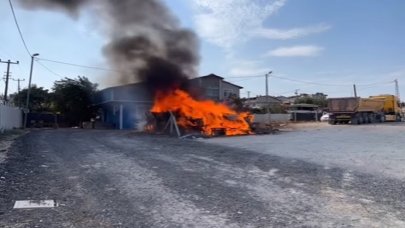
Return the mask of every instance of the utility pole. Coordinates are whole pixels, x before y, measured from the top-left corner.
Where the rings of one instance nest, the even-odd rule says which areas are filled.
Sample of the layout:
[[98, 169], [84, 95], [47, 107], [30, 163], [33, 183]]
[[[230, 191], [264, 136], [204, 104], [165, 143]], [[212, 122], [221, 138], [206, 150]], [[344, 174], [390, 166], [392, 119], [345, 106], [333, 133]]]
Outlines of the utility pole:
[[21, 89], [20, 84], [21, 81], [25, 81], [25, 79], [16, 79], [10, 78], [14, 81], [17, 81], [18, 83], [18, 93], [20, 93], [20, 89], [21, 91], [20, 87]]
[[356, 86], [357, 85], [353, 84], [354, 96], [355, 97], [357, 98], [357, 91]]
[[398, 79], [396, 79], [394, 80], [395, 86], [395, 91], [397, 99], [398, 103], [399, 102], [400, 111], [402, 114], [403, 106], [402, 104], [403, 104], [400, 98], [400, 94], [399, 89]]
[[[11, 80], [19, 82], [18, 83], [18, 94], [19, 94], [21, 89], [20, 84], [21, 81], [25, 81], [25, 79], [18, 79], [20, 78], [16, 79], [10, 78]], [[21, 107], [22, 105], [20, 100], [19, 100], [17, 105], [19, 106], [17, 107]]]
[[7, 96], [8, 94], [8, 86], [9, 80], [10, 68], [10, 64], [19, 64], [19, 61], [13, 62], [9, 61], [11, 60], [5, 61], [1, 61], [1, 60], [0, 58], [0, 63], [6, 63], [7, 65], [6, 80], [5, 85], [4, 100], [4, 104], [6, 104], [8, 100]]
[[394, 81], [395, 85], [395, 89], [396, 95], [398, 100], [400, 101], [400, 95], [398, 81], [396, 78]]
[[270, 101], [269, 97], [268, 84], [268, 79], [269, 75], [273, 72], [271, 71], [266, 74], [265, 75], [265, 81], [266, 97], [266, 102], [267, 106], [266, 110], [268, 119], [268, 124], [270, 124]]
[[22, 127], [26, 128], [27, 126], [28, 115], [29, 109], [29, 102], [30, 98], [31, 84], [33, 69], [34, 60], [36, 56], [40, 56], [38, 55], [40, 54], [36, 53], [32, 55], [31, 56], [31, 63], [29, 79], [28, 84], [27, 97], [26, 102], [26, 106], [24, 110], [24, 126]]

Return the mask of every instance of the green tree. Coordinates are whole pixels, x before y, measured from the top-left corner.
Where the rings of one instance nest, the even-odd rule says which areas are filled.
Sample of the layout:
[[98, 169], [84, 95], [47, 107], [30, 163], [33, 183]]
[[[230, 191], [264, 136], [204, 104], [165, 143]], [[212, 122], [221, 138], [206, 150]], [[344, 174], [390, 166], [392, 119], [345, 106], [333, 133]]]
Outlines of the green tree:
[[305, 97], [301, 97], [297, 99], [296, 99], [294, 103], [297, 104], [312, 104], [317, 105], [322, 108], [323, 107], [327, 107], [327, 101], [326, 96], [318, 97], [303, 96]]
[[244, 102], [243, 98], [240, 98], [235, 95], [231, 95], [233, 96], [230, 96], [227, 100], [228, 105], [234, 109], [234, 110], [239, 111], [246, 111], [243, 103]]
[[[47, 91], [49, 90], [42, 88], [44, 87], [37, 87], [36, 85], [32, 85], [31, 88], [30, 95], [29, 108], [31, 112], [46, 112], [51, 111], [52, 101], [52, 94]], [[17, 93], [13, 94], [10, 97], [15, 105], [21, 107], [25, 107], [26, 104], [27, 94], [28, 89], [26, 88]]]
[[95, 109], [92, 105], [92, 100], [97, 90], [98, 85], [89, 81], [87, 77], [81, 76], [75, 79], [67, 78], [55, 82], [53, 88], [54, 94], [53, 98], [55, 106], [56, 111], [57, 111], [64, 115], [68, 123], [73, 126], [79, 126], [83, 121], [87, 121], [95, 114]]
[[313, 104], [314, 100], [310, 97], [301, 97], [297, 98], [294, 102], [296, 104]]

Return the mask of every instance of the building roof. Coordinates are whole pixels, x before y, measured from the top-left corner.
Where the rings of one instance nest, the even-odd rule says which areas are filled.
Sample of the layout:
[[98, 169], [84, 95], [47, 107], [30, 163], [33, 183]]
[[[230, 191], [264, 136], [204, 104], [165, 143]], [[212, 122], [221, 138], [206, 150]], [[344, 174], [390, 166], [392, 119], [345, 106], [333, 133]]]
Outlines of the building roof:
[[239, 88], [242, 89], [243, 87], [229, 82], [224, 80], [223, 81], [223, 82], [231, 85]]
[[[111, 91], [117, 91], [117, 95], [119, 94], [126, 97], [132, 96], [135, 97], [135, 95], [139, 92], [145, 96], [150, 97], [152, 96], [148, 93], [148, 92], [145, 86], [145, 83], [141, 82], [136, 82], [138, 83], [132, 83], [121, 85], [105, 88], [101, 90], [97, 93], [97, 97], [102, 100], [106, 100], [102, 98], [107, 92]], [[244, 88], [240, 86], [223, 80], [224, 78], [217, 75], [211, 73], [211, 74], [191, 79], [189, 80], [194, 80], [207, 78], [211, 77], [216, 78], [222, 81], [222, 82], [240, 88], [238, 89]]]
[[224, 78], [215, 74], [211, 73], [212, 74], [207, 75], [194, 78], [193, 78], [189, 80], [194, 80], [208, 78], [216, 78], [222, 80], [222, 82], [226, 83], [233, 86], [238, 87], [240, 89], [244, 88], [243, 87], [232, 83], [224, 80]]
[[267, 96], [256, 96], [258, 97], [253, 97], [246, 100], [247, 101], [261, 103], [271, 102], [274, 103], [281, 103], [281, 100], [273, 96], [268, 96], [268, 98], [267, 100]]
[[145, 83], [140, 82], [138, 83], [132, 83], [118, 86], [110, 87], [104, 89], [99, 91], [95, 94], [95, 98], [94, 103], [99, 104], [110, 102], [118, 101], [133, 102], [153, 102], [153, 96], [150, 91], [147, 90]]
[[275, 98], [281, 101], [289, 101], [289, 98], [284, 96], [279, 96], [275, 97]]
[[122, 89], [120, 88], [133, 87], [140, 86], [144, 86], [146, 85], [142, 82], [137, 82], [135, 83], [131, 83], [120, 85], [108, 87], [101, 90], [100, 91], [106, 90], [119, 88]]
[[212, 77], [221, 78], [219, 79], [224, 79], [224, 78], [215, 74], [212, 73], [204, 76], [196, 77], [199, 78]]

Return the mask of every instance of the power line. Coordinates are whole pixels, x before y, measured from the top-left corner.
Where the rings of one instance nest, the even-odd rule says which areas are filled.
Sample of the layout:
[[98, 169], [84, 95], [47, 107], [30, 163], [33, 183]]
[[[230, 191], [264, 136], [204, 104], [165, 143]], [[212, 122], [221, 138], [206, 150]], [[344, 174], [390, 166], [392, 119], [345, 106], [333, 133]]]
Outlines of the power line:
[[30, 51], [29, 50], [25, 41], [21, 30], [18, 23], [15, 13], [13, 5], [11, 0], [9, 0], [10, 7], [12, 12], [15, 23], [19, 33], [20, 37], [25, 48], [25, 49], [30, 56], [32, 56]]
[[[55, 60], [40, 58], [38, 58], [39, 60], [57, 63], [67, 65], [85, 68], [92, 69], [107, 71], [118, 72], [117, 70], [99, 67], [93, 66], [89, 66], [78, 64], [59, 61]], [[271, 77], [277, 78], [290, 81], [298, 82], [306, 84], [310, 84], [324, 86], [347, 86], [351, 84], [335, 84], [323, 83], [293, 79], [285, 77], [278, 76], [272, 75]], [[12, 2], [12, 0], [9, 0], [9, 3], [11, 11], [12, 12], [16, 27], [17, 27], [20, 37], [25, 49], [30, 56], [32, 56], [30, 51], [29, 50], [24, 38], [17, 19]], [[253, 76], [241, 76], [227, 77], [227, 79], [240, 78], [246, 78], [246, 80], [250, 80], [250, 79], [262, 77], [262, 75], [255, 75]], [[53, 74], [62, 77], [61, 75], [53, 71], [44, 65], [44, 64], [37, 61], [40, 65]], [[364, 86], [379, 85], [383, 82], [377, 82], [379, 83], [375, 83], [359, 85], [357, 86]], [[390, 81], [390, 83], [392, 82], [394, 81]], [[367, 87], [365, 88], [369, 88], [371, 87]]]
[[[16, 27], [17, 27], [20, 37], [25, 49], [29, 55], [31, 58], [32, 56], [32, 55], [26, 43], [23, 35], [18, 22], [14, 9], [12, 2], [12, 0], [9, 0], [9, 3], [11, 11], [12, 12]], [[64, 77], [50, 69], [42, 63], [38, 61], [36, 62], [39, 64], [45, 69], [51, 73], [55, 75], [63, 78]]]
[[119, 71], [112, 69], [105, 68], [93, 66], [88, 66], [79, 64], [64, 62], [55, 60], [40, 58], [36, 58], [42, 61], [52, 62], [55, 63], [67, 65], [79, 67], [93, 69], [106, 71], [119, 72]]
[[[327, 86], [347, 86], [352, 84], [337, 84], [323, 83], [310, 81], [306, 81], [297, 79], [294, 79], [286, 77], [280, 76], [272, 75], [269, 77], [277, 78], [279, 79], [291, 81], [298, 82], [306, 84], [320, 85]], [[228, 77], [225, 79], [242, 78], [256, 78], [263, 77], [263, 75], [255, 75], [251, 76], [242, 76]]]
[[323, 83], [308, 81], [301, 80], [295, 79], [279, 76], [272, 75], [271, 77], [280, 79], [285, 80], [296, 82], [302, 83], [305, 84], [310, 84], [324, 86], [347, 86], [350, 84], [335, 84]]
[[394, 81], [388, 81], [390, 82], [380, 83], [377, 84], [377, 83], [370, 84], [370, 86], [363, 87], [357, 90], [364, 90], [366, 89], [378, 87], [387, 85], [396, 82]]
[[37, 60], [36, 62], [46, 70], [51, 73], [59, 77], [63, 78], [65, 77], [55, 72], [49, 68], [39, 61]]
[[385, 81], [373, 83], [365, 84], [359, 84], [361, 85], [356, 84], [356, 86], [367, 86], [366, 88], [374, 87], [386, 84], [390, 84], [395, 82], [395, 80], [391, 81]]
[[300, 89], [293, 89], [295, 90], [291, 90], [280, 92], [275, 92], [275, 94], [282, 95], [289, 94], [293, 93], [293, 94], [298, 92]]
[[[226, 78], [228, 81], [235, 82], [239, 82], [251, 80], [256, 79], [258, 79], [258, 77], [254, 77], [250, 78], [246, 78], [239, 80], [233, 80], [233, 78], [228, 78], [230, 79]], [[263, 77], [262, 75], [261, 77]]]
[[238, 76], [226, 77], [226, 79], [239, 78], [252, 78], [263, 77], [263, 75], [256, 75], [252, 76]]
[[[307, 84], [317, 85], [324, 86], [350, 86], [353, 84], [338, 84], [324, 83], [309, 81], [307, 81], [295, 79], [279, 76], [272, 75], [271, 77], [278, 78], [284, 80], [292, 81]], [[378, 82], [363, 84], [356, 84], [356, 86], [372, 86], [376, 85], [377, 86], [383, 84], [387, 84], [395, 82], [393, 81], [380, 81], [382, 82]]]
[[[25, 49], [31, 58], [32, 55], [26, 43], [23, 35], [18, 22], [14, 9], [12, 2], [12, 0], [9, 0], [9, 3], [11, 11], [13, 15], [14, 21], [19, 33], [20, 37]], [[101, 70], [108, 71], [113, 71], [118, 72], [115, 70], [109, 69], [100, 67], [88, 66], [78, 64], [70, 63], [59, 61], [47, 59], [42, 59], [42, 58], [39, 60], [46, 61], [62, 64], [79, 67], [86, 68]], [[52, 73], [56, 75], [60, 76], [60, 75], [51, 70], [47, 67], [44, 64], [40, 63], [42, 67], [43, 67]]]

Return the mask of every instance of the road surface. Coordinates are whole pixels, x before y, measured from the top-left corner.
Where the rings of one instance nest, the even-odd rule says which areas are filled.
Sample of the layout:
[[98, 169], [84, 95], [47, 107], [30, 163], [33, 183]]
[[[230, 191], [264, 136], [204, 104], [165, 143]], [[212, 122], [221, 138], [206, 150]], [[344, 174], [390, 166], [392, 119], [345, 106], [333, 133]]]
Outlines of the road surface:
[[[181, 140], [164, 136], [153, 136], [121, 131], [62, 129], [58, 130], [35, 130], [19, 138], [11, 147], [6, 161], [0, 164], [0, 227], [281, 227], [405, 227], [405, 182], [397, 178], [388, 178], [338, 167], [328, 167], [309, 161], [258, 152], [251, 150], [204, 143], [197, 140]], [[13, 209], [14, 200], [56, 200], [59, 206], [52, 208], [28, 209]]]
[[347, 170], [354, 170], [360, 172], [367, 173], [388, 178], [396, 178], [405, 180], [405, 122], [394, 122], [392, 123], [361, 125], [330, 125], [326, 123], [316, 123], [290, 124], [292, 131], [282, 133], [275, 135], [257, 135], [242, 137], [223, 137], [213, 138], [204, 142], [212, 143], [223, 146], [228, 146], [239, 149], [246, 149], [261, 153], [281, 156], [287, 158], [298, 159], [328, 167], [341, 167]]

